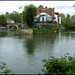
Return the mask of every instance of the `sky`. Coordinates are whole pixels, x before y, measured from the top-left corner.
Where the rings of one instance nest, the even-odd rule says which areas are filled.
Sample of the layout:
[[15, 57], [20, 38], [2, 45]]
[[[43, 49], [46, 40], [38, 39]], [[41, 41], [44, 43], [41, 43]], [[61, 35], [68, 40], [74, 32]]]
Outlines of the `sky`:
[[[70, 14], [71, 16], [75, 14], [75, 9], [74, 11], [75, 7], [72, 6], [75, 4], [75, 1], [0, 1], [0, 15], [3, 14], [7, 13], [5, 12], [13, 13], [11, 12], [16, 11], [20, 13], [21, 13], [26, 5], [32, 4], [36, 6], [37, 8], [39, 5], [43, 5], [44, 9], [47, 5], [47, 8], [55, 8], [55, 12], [64, 13], [66, 16], [66, 14]], [[21, 9], [19, 9], [20, 6], [24, 7], [23, 8]]]

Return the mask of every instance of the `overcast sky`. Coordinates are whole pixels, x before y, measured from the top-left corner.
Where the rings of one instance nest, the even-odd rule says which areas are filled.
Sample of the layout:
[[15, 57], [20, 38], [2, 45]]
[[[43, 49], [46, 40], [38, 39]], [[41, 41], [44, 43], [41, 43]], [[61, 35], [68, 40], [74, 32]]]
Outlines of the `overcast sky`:
[[75, 4], [75, 1], [0, 1], [0, 16], [2, 14], [6, 14], [4, 13], [9, 12], [10, 13], [14, 11], [22, 12], [22, 9], [19, 10], [20, 5], [21, 6], [25, 7], [24, 6], [31, 4], [35, 5], [37, 8], [39, 5], [43, 5], [44, 7], [47, 6], [47, 8], [51, 8], [49, 7], [54, 8], [55, 8], [55, 12], [64, 13], [66, 15], [67, 14], [74, 15], [75, 13], [75, 9], [74, 11], [75, 7], [72, 6]]

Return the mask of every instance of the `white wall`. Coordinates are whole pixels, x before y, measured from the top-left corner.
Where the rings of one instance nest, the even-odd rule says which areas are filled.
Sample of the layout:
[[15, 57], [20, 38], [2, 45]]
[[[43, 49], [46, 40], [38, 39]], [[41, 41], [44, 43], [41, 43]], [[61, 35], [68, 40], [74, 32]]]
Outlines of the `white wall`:
[[57, 15], [55, 14], [54, 13], [55, 20], [53, 21], [56, 21], [58, 23]]
[[[54, 15], [56, 19], [53, 21], [56, 21], [58, 24], [58, 16], [56, 14]], [[59, 17], [59, 24], [61, 24], [61, 17]]]
[[7, 21], [7, 23], [15, 23], [15, 22], [11, 20], [12, 21]]
[[40, 20], [41, 22], [43, 17], [44, 17], [44, 21], [46, 21], [46, 16], [42, 16], [41, 18], [40, 16]]

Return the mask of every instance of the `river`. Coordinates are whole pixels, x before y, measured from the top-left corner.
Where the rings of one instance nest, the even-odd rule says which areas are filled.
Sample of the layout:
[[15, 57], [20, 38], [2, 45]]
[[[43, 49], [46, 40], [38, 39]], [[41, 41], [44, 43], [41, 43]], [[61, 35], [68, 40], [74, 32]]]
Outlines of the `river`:
[[15, 33], [17, 32], [11, 31], [0, 31], [0, 61], [4, 62], [6, 63], [8, 68], [12, 70], [13, 73], [18, 74], [35, 74], [42, 73], [43, 63], [42, 61], [44, 58], [47, 59], [51, 56], [60, 57], [67, 53], [70, 53], [71, 56], [74, 56], [75, 54], [75, 33], [74, 31], [66, 32], [54, 33], [47, 35], [49, 34], [41, 35], [19, 35]]

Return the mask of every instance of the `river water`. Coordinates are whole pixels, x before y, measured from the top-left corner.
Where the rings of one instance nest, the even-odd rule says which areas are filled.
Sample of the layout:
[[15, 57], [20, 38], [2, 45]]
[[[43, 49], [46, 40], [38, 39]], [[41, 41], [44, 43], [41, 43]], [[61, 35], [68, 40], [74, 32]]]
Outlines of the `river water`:
[[51, 56], [60, 57], [67, 53], [70, 53], [71, 56], [74, 56], [75, 54], [75, 33], [74, 31], [58, 33], [54, 33], [47, 35], [49, 34], [41, 35], [17, 35], [16, 32], [12, 31], [0, 31], [0, 61], [4, 62], [6, 63], [8, 68], [12, 70], [13, 73], [18, 74], [35, 74], [42, 73], [43, 63], [42, 61], [44, 58], [47, 59]]

